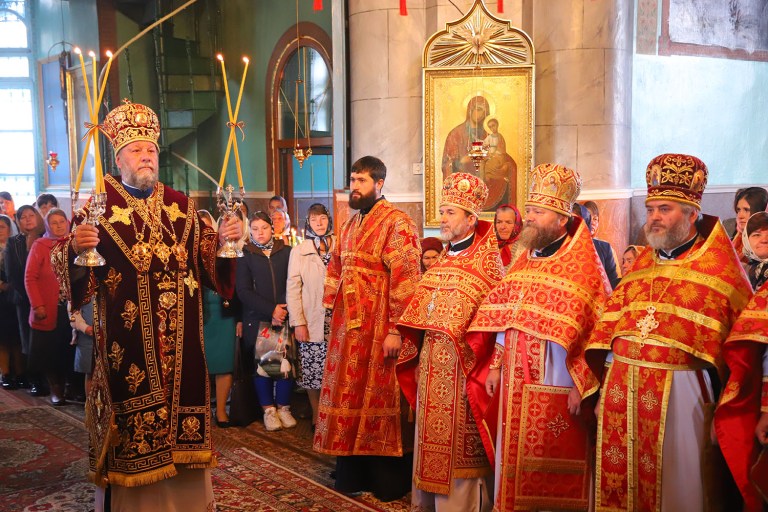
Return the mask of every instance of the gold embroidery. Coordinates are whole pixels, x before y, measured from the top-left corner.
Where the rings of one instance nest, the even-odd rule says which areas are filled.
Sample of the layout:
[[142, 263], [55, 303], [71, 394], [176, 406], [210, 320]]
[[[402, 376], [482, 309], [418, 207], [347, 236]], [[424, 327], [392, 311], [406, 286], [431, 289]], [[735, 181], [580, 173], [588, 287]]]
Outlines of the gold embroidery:
[[652, 390], [648, 389], [645, 394], [641, 397], [641, 401], [646, 409], [649, 411], [651, 411], [657, 406], [659, 402], [657, 398], [653, 394]]
[[133, 208], [129, 206], [125, 208], [121, 208], [118, 206], [115, 205], [111, 206], [112, 216], [108, 220], [108, 222], [113, 223], [120, 222], [126, 225], [131, 225], [131, 217], [130, 217], [133, 212]]
[[611, 445], [610, 449], [604, 454], [609, 458], [612, 464], [617, 465], [621, 461], [625, 459], [625, 456], [616, 445]]
[[546, 427], [557, 437], [565, 431], [570, 427], [569, 423], [563, 418], [562, 414], [558, 414], [554, 419], [546, 423]]
[[108, 355], [109, 359], [112, 361], [111, 365], [114, 370], [118, 371], [123, 359], [125, 349], [121, 348], [117, 342], [113, 342], [112, 344], [110, 353]]
[[113, 268], [110, 268], [107, 277], [104, 281], [104, 283], [107, 287], [110, 297], [114, 297], [116, 292], [117, 288], [122, 280], [122, 275]]
[[141, 383], [145, 379], [146, 375], [145, 371], [139, 369], [133, 362], [129, 368], [128, 375], [124, 378], [129, 385], [128, 388], [131, 393], [136, 394], [138, 387]]
[[198, 441], [202, 439], [202, 437], [199, 433], [200, 425], [199, 419], [193, 416], [187, 416], [182, 422], [182, 428], [184, 432], [179, 436], [179, 440], [190, 441]]
[[166, 309], [171, 309], [175, 305], [177, 301], [177, 297], [175, 293], [171, 292], [165, 292], [159, 295], [159, 300], [160, 306]]
[[184, 278], [184, 282], [188, 287], [189, 289], [189, 293], [190, 297], [193, 297], [195, 291], [199, 286], [198, 282], [197, 282], [194, 277], [191, 273]]
[[121, 316], [124, 320], [124, 327], [129, 330], [131, 330], [134, 322], [138, 313], [138, 309], [135, 303], [134, 304], [131, 300], [127, 300], [124, 306], [124, 310]]
[[166, 205], [161, 206], [166, 213], [171, 222], [175, 222], [179, 218], [184, 218], [187, 216], [181, 212], [176, 202], [173, 202], [170, 206]]
[[[170, 275], [164, 273], [161, 281], [158, 285], [158, 288], [163, 291], [170, 290], [175, 288], [175, 283], [171, 281]], [[155, 275], [155, 279], [160, 279], [159, 277], [160, 273], [158, 271]]]
[[621, 402], [621, 401], [625, 399], [625, 395], [621, 389], [618, 384], [615, 384], [609, 392], [610, 397], [613, 403], [617, 404]]

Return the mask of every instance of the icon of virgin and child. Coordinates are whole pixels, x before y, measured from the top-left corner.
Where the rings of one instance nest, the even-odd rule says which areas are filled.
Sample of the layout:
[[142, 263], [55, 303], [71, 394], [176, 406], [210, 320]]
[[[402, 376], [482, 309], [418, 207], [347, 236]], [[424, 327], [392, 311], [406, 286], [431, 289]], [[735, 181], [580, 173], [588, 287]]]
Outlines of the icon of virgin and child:
[[[493, 211], [498, 205], [515, 201], [517, 164], [507, 151], [507, 146], [504, 136], [499, 132], [500, 124], [498, 119], [490, 116], [490, 106], [488, 100], [479, 94], [471, 98], [467, 105], [466, 118], [462, 123], [450, 130], [446, 138], [442, 160], [442, 170], [443, 178], [453, 172], [465, 172], [473, 174], [484, 180], [489, 190], [489, 197], [484, 207], [484, 211]], [[488, 150], [488, 158], [477, 170], [468, 154], [469, 149], [473, 141], [483, 141]]]

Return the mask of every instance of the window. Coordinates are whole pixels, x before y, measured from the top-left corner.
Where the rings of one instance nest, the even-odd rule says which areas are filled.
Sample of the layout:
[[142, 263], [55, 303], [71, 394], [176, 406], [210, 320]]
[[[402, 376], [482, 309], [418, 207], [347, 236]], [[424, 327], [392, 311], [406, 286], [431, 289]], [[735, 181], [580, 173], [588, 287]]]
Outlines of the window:
[[[299, 76], [299, 70], [302, 78], [308, 77], [307, 82], [306, 102], [309, 110], [310, 137], [331, 137], [331, 79], [330, 72], [326, 63], [318, 51], [310, 47], [303, 47], [298, 51], [294, 51], [286, 63], [281, 77], [279, 105], [280, 139], [293, 139], [296, 121], [293, 114], [296, 109], [296, 81]], [[299, 139], [307, 138], [304, 123], [305, 117], [303, 84], [298, 89], [299, 96], [297, 117], [299, 126]]]
[[31, 54], [29, 41], [28, 2], [22, 0], [14, 1], [0, 1], [0, 110], [3, 114], [0, 118], [0, 189], [11, 193], [17, 206], [33, 202], [35, 198], [35, 152], [33, 98], [33, 84], [31, 76]]

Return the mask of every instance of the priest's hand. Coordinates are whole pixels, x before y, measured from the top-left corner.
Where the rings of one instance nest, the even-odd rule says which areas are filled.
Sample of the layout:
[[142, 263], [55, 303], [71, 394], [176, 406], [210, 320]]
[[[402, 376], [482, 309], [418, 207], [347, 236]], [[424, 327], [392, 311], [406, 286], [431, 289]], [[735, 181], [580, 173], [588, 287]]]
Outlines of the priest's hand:
[[571, 415], [580, 415], [581, 398], [581, 394], [575, 385], [571, 390], [568, 396], [568, 409]]
[[79, 254], [88, 249], [97, 247], [99, 240], [98, 228], [94, 226], [85, 224], [80, 224], [75, 228], [74, 237], [72, 240], [72, 247], [75, 252]]
[[493, 397], [499, 389], [501, 377], [501, 369], [490, 369], [488, 375], [486, 379], [485, 386], [487, 394], [491, 397]]
[[756, 436], [759, 442], [764, 446], [768, 445], [768, 413], [762, 413], [755, 430]]
[[224, 218], [218, 231], [220, 245], [223, 244], [228, 240], [238, 240], [242, 238], [243, 234], [243, 229], [241, 221], [235, 216], [231, 215]]
[[309, 342], [309, 333], [307, 325], [299, 325], [295, 326], [294, 335], [296, 340], [300, 342]]
[[388, 334], [383, 343], [383, 349], [385, 358], [398, 359], [402, 345], [402, 340], [399, 334]]

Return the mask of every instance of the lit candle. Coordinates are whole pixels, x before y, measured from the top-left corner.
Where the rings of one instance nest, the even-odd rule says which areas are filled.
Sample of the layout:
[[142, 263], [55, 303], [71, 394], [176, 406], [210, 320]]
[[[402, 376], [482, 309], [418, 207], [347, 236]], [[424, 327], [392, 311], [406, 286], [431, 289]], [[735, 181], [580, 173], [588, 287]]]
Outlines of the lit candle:
[[[233, 115], [231, 107], [231, 103], [224, 60], [222, 55], [218, 53], [217, 58], [220, 61], [225, 92], [225, 97], [227, 105], [229, 118], [230, 122], [232, 122]], [[227, 167], [232, 139], [235, 131], [231, 129], [226, 151], [219, 183], [219, 187], [223, 188], [225, 180]]]
[[[237, 122], [242, 97], [244, 89], [244, 85], [248, 67], [249, 65], [249, 57], [242, 57], [245, 64], [241, 80], [240, 88], [235, 109], [234, 118], [230, 120], [233, 124]], [[233, 137], [234, 143], [235, 159], [239, 187], [243, 188], [243, 181], [238, 148], [236, 137]], [[234, 136], [235, 132], [235, 126], [233, 125], [231, 129], [232, 136]]]
[[93, 108], [91, 114], [92, 133], [94, 148], [94, 163], [95, 193], [99, 193], [103, 192], [103, 173], [101, 165], [99, 139], [99, 131], [96, 127], [99, 121], [98, 119], [100, 104], [99, 96], [97, 63], [95, 52], [90, 51], [89, 56], [91, 57], [92, 65]]
[[113, 58], [112, 52], [108, 50], [106, 53], [108, 60], [106, 67], [106, 69], [100, 88], [97, 102], [97, 106], [96, 110], [98, 111], [99, 107], [101, 104], [105, 90]]

